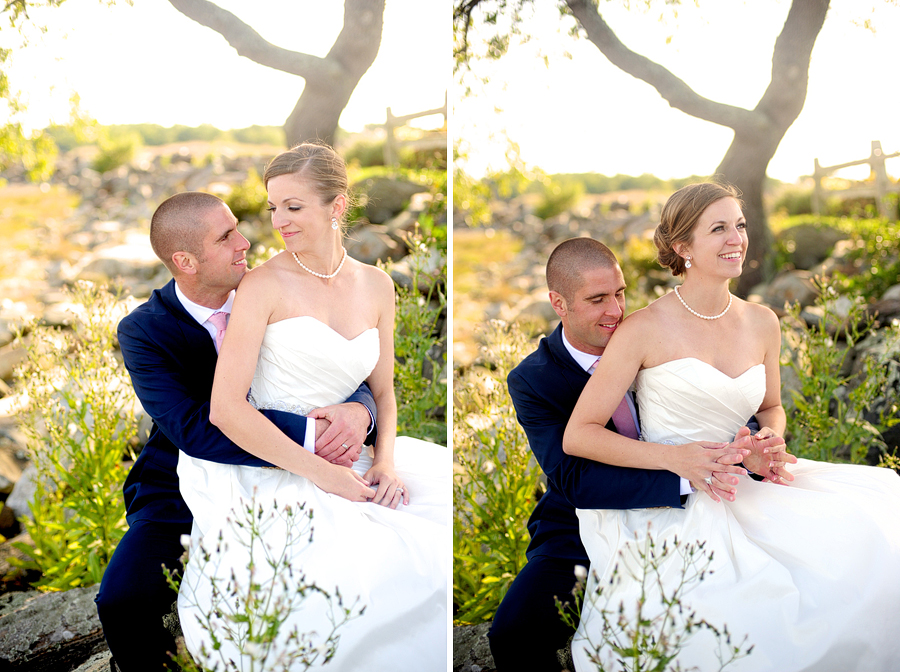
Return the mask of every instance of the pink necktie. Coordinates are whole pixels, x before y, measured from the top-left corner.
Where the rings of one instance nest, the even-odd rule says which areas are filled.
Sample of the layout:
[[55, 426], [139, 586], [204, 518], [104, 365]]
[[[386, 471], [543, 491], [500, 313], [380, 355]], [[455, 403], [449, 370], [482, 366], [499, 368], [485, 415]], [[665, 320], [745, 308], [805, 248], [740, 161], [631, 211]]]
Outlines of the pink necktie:
[[[634, 439], [638, 439], [638, 432], [634, 420], [627, 402], [627, 391], [625, 396], [621, 401], [619, 405], [612, 415], [612, 419], [620, 434], [628, 438]], [[588, 368], [588, 373], [593, 374], [600, 360], [599, 356], [594, 363]]]
[[217, 331], [215, 338], [215, 346], [217, 351], [219, 353], [227, 325], [227, 319], [229, 314], [225, 312], [216, 312], [208, 318], [208, 321], [216, 327]]

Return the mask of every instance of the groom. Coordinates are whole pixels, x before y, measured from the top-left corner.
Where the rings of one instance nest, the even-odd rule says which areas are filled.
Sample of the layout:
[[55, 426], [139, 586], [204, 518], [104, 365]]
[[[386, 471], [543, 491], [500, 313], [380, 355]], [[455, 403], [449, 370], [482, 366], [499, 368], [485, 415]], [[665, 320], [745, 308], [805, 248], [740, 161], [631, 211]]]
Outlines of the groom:
[[[192, 516], [179, 492], [176, 468], [179, 450], [199, 458], [228, 464], [271, 466], [274, 456], [244, 452], [209, 422], [209, 404], [218, 351], [236, 288], [247, 269], [245, 256], [250, 243], [237, 231], [237, 220], [223, 201], [207, 193], [183, 192], [164, 201], [152, 216], [150, 238], [154, 251], [172, 273], [174, 279], [120, 322], [118, 332], [120, 346], [138, 398], [154, 422], [147, 442], [127, 477], [124, 489], [129, 527], [106, 569], [96, 601], [104, 633], [117, 667], [125, 672], [159, 671], [170, 662], [166, 652], [175, 650], [174, 640], [163, 626], [162, 616], [169, 612], [175, 596], [166, 583], [160, 565], [180, 571], [181, 537], [191, 533]], [[297, 450], [308, 449], [333, 462], [349, 467], [359, 456], [361, 447], [374, 427], [374, 400], [365, 383], [345, 404], [317, 409], [314, 420], [282, 411], [263, 411], [297, 445]]]
[[[597, 361], [625, 314], [625, 279], [614, 255], [606, 245], [589, 238], [574, 238], [559, 244], [549, 256], [546, 273], [551, 303], [562, 324], [508, 375], [508, 389], [530, 446], [547, 479], [547, 489], [532, 513], [528, 526], [532, 538], [527, 553], [528, 562], [511, 585], [495, 615], [489, 635], [491, 650], [498, 672], [529, 670], [548, 672], [561, 670], [555, 651], [564, 648], [573, 631], [561, 621], [553, 597], [565, 603], [575, 585], [575, 566], [589, 567], [589, 560], [580, 539], [575, 508], [612, 509], [667, 507], [682, 508], [683, 497], [692, 491], [689, 483], [672, 472], [612, 466], [565, 454], [561, 446], [566, 424]], [[639, 426], [634, 401], [629, 392], [606, 428], [636, 439]], [[735, 454], [721, 458], [720, 463], [741, 463], [739, 448], [749, 448], [746, 439], [734, 442]], [[757, 447], [767, 447], [766, 442], [756, 441]]]

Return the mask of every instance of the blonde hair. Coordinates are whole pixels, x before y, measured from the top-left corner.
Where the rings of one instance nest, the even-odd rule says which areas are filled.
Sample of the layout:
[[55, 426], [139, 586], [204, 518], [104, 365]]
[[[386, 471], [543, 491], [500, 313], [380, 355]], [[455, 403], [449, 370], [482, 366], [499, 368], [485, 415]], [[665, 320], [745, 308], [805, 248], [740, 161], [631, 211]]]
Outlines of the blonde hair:
[[302, 143], [275, 156], [266, 167], [263, 178], [266, 188], [271, 179], [283, 175], [296, 175], [310, 182], [324, 204], [330, 203], [339, 195], [343, 194], [349, 198], [348, 191], [349, 187], [345, 161], [329, 145], [313, 143]]
[[706, 182], [684, 186], [670, 196], [663, 208], [659, 224], [654, 232], [654, 242], [658, 250], [658, 261], [661, 266], [669, 268], [675, 277], [685, 272], [685, 261], [674, 249], [675, 244], [690, 245], [697, 222], [705, 210], [712, 204], [724, 198], [732, 198], [743, 208], [739, 190], [731, 185]]

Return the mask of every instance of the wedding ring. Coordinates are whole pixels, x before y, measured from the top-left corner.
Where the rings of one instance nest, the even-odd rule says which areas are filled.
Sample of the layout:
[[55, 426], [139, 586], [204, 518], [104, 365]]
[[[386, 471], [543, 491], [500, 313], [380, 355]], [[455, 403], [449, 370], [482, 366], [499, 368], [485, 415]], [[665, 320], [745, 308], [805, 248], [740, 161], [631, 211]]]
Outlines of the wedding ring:
[[398, 487], [395, 492], [398, 493], [403, 494], [404, 490], [402, 487]]
[[712, 485], [712, 478], [710, 477], [706, 477], [704, 480], [707, 485], [711, 487]]
[[342, 443], [341, 446], [343, 448], [348, 451], [349, 447], [346, 443]]

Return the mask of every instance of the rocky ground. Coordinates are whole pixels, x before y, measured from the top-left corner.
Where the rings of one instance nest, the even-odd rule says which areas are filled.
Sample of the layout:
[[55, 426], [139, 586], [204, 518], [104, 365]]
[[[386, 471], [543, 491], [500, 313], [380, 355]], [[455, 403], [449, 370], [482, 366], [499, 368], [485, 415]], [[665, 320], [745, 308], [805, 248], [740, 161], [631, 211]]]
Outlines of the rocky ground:
[[[38, 315], [44, 323], [64, 326], [69, 319], [64, 288], [78, 280], [119, 284], [126, 300], [136, 305], [172, 277], [152, 252], [148, 237], [150, 216], [158, 204], [170, 195], [184, 190], [201, 190], [225, 196], [253, 170], [261, 174], [266, 162], [278, 148], [257, 148], [248, 155], [235, 146], [211, 148], [207, 145], [182, 145], [142, 153], [130, 164], [101, 175], [92, 169], [90, 155], [75, 151], [61, 158], [51, 185], [28, 185], [15, 175], [2, 175], [10, 182], [0, 190], [0, 223], [5, 243], [0, 250], [0, 502], [0, 535], [8, 540], [0, 545], [0, 670], [109, 670], [109, 657], [93, 602], [97, 587], [43, 594], [28, 590], [31, 576], [12, 569], [9, 559], [23, 554], [11, 544], [30, 541], [19, 529], [18, 518], [27, 514], [33, 491], [26, 443], [16, 417], [24, 401], [14, 385], [13, 370], [23, 357], [23, 344], [14, 340], [15, 331], [27, 315]], [[353, 188], [365, 203], [364, 219], [353, 228], [346, 244], [349, 254], [364, 262], [394, 260], [394, 279], [401, 283], [409, 282], [404, 236], [413, 229], [419, 216], [434, 205], [428, 188], [403, 179], [375, 178]], [[242, 222], [240, 229], [256, 248], [270, 242], [268, 221]], [[51, 206], [49, 214], [38, 206]]]

